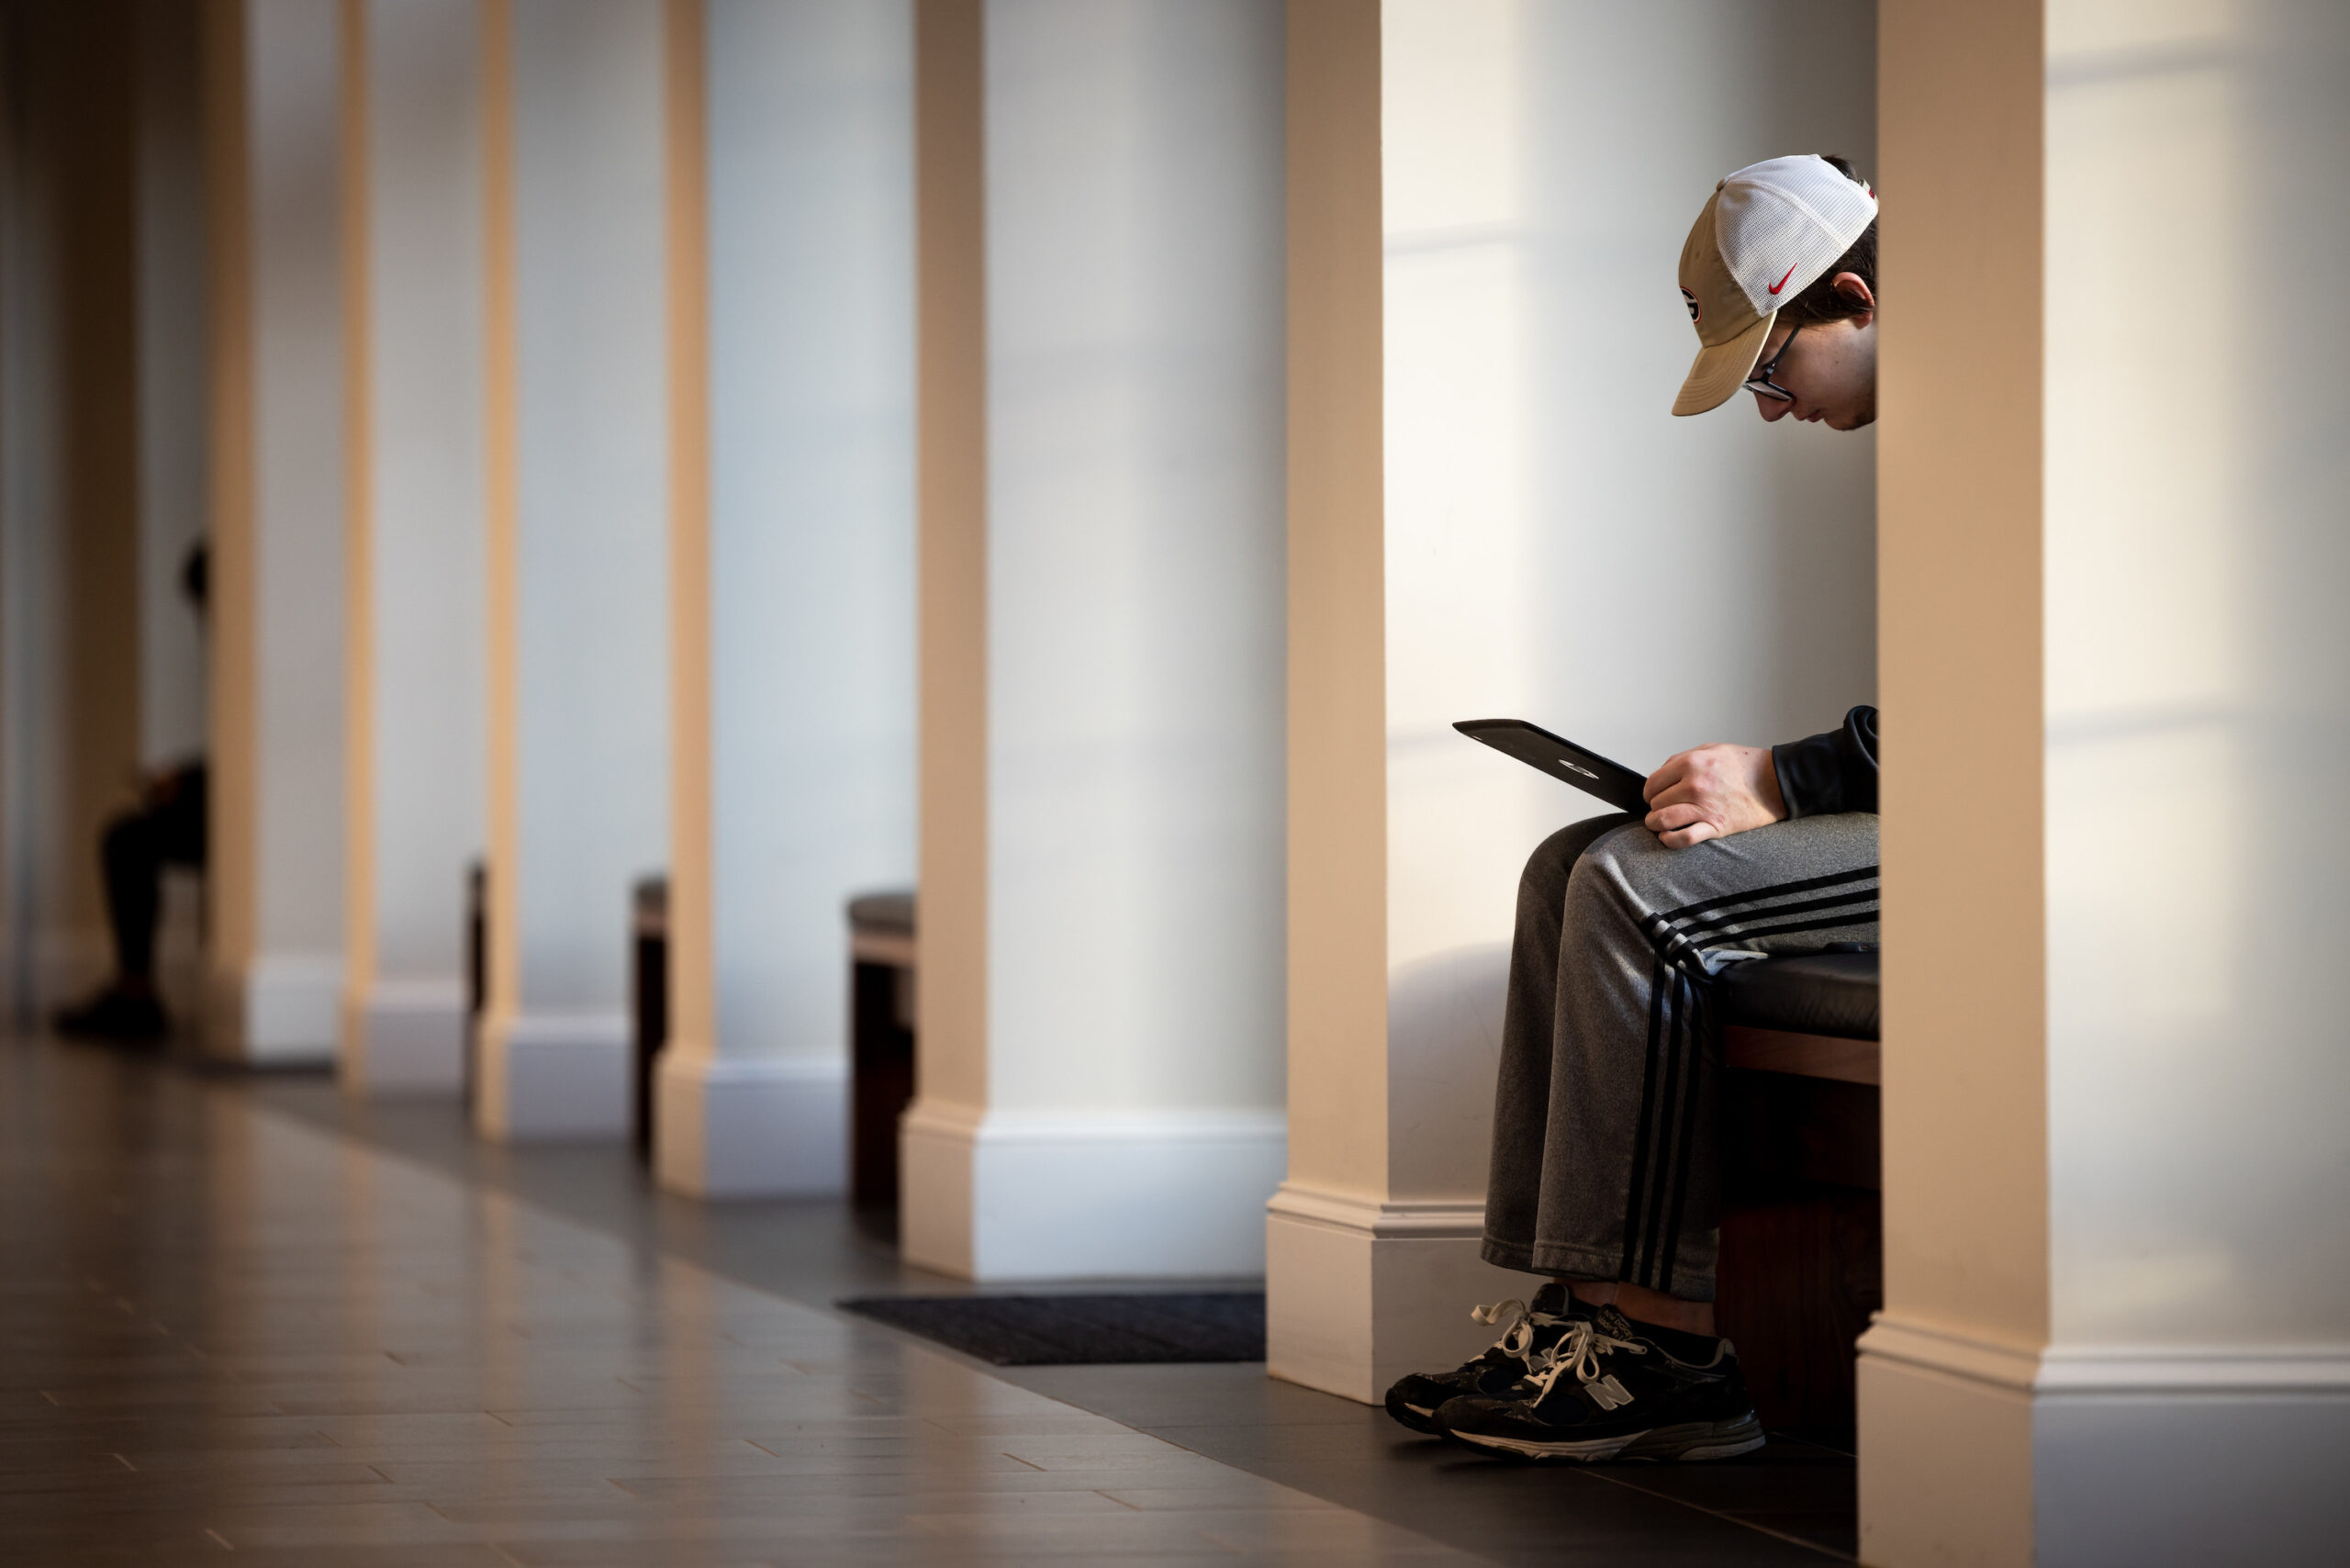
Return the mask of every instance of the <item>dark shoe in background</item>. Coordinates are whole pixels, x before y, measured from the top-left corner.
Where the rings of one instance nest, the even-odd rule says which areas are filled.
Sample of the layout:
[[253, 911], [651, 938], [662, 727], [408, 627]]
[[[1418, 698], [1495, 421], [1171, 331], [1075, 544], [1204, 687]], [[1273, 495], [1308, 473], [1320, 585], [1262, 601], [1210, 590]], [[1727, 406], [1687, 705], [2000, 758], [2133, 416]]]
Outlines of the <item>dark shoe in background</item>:
[[61, 1010], [53, 1015], [52, 1024], [57, 1033], [70, 1037], [129, 1044], [151, 1044], [161, 1040], [168, 1031], [168, 1021], [155, 995], [110, 984], [82, 1002]]

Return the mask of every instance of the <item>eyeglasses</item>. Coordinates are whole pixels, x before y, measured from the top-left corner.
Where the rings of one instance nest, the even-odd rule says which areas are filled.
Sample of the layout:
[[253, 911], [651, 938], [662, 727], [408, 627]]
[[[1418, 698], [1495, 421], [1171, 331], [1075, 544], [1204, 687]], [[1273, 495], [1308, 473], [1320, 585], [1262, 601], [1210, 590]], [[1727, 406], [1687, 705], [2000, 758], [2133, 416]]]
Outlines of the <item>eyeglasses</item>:
[[1802, 322], [1797, 322], [1768, 364], [1763, 365], [1744, 382], [1744, 389], [1772, 400], [1792, 402], [1795, 395], [1774, 383], [1771, 378], [1801, 330]]

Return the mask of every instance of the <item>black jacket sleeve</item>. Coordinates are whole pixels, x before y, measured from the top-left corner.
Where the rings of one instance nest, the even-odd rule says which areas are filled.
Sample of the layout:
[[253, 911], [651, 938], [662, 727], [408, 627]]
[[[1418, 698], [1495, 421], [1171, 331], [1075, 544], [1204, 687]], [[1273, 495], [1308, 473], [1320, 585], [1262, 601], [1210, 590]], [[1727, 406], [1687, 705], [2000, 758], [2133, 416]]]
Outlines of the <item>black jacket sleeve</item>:
[[1841, 812], [1877, 812], [1879, 743], [1876, 708], [1859, 705], [1850, 710], [1841, 729], [1773, 747], [1773, 755], [1781, 792], [1791, 818]]

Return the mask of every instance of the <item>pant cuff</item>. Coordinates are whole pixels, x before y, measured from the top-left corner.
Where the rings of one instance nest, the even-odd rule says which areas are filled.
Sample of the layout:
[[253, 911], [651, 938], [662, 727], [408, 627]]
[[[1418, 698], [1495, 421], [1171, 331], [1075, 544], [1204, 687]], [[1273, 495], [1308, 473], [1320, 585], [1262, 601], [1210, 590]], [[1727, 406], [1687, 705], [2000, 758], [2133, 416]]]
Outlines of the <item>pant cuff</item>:
[[[1536, 1272], [1583, 1281], [1621, 1281], [1621, 1253], [1558, 1242], [1539, 1242], [1520, 1253], [1528, 1260], [1510, 1265]], [[1716, 1295], [1716, 1279], [1711, 1271], [1701, 1274], [1676, 1269], [1670, 1294], [1692, 1302], [1712, 1302]], [[1487, 1241], [1487, 1257], [1491, 1260], [1493, 1242]]]
[[1482, 1254], [1483, 1260], [1497, 1267], [1522, 1272], [1539, 1273], [1533, 1262], [1531, 1249], [1526, 1244], [1512, 1242], [1488, 1235], [1483, 1240]]

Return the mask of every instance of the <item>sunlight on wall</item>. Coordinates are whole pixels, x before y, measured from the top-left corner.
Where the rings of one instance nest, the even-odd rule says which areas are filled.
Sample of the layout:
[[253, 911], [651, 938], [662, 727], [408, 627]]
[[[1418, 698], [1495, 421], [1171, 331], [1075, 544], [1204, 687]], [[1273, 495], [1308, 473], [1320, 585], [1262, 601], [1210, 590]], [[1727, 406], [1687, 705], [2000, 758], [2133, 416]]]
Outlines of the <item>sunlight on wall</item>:
[[[2339, 437], [2345, 311], [2295, 274], [2296, 258], [2338, 254], [2344, 237], [2333, 174], [2345, 146], [2338, 73], [2350, 33], [2337, 6], [2198, 0], [2127, 6], [2105, 1], [2053, 6], [2049, 16], [2046, 552], [2051, 1131], [2055, 1329], [2059, 1338], [2306, 1338], [2320, 1323], [2289, 1320], [2350, 1290], [2350, 1247], [2311, 1235], [2311, 1185], [2343, 1180], [2339, 1137], [2322, 1124], [2350, 1082], [2342, 1065], [2341, 886], [2350, 843], [2330, 806], [2344, 759], [2350, 660], [2333, 597], [2342, 580]], [[2276, 281], [2275, 315], [2209, 308], [2210, 292]], [[2226, 1287], [2243, 1276], [2265, 1280], [2255, 1297]]]
[[1240, 1], [1103, 5], [1092, 0], [1022, 0], [989, 10], [988, 73], [990, 973], [990, 1109], [1269, 1107], [1281, 1097], [1281, 111], [1278, 8]]

